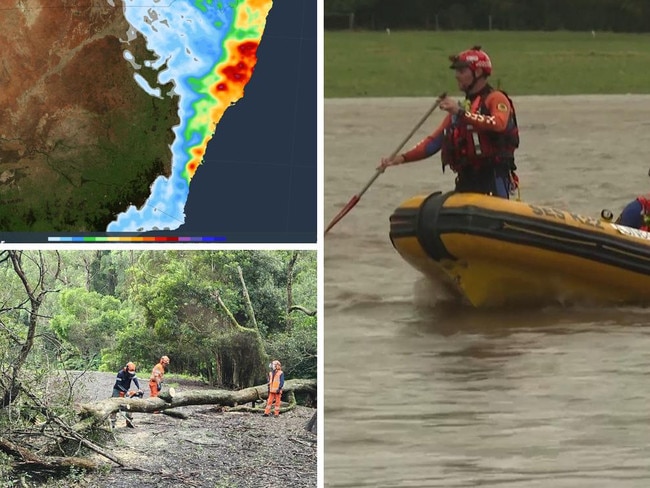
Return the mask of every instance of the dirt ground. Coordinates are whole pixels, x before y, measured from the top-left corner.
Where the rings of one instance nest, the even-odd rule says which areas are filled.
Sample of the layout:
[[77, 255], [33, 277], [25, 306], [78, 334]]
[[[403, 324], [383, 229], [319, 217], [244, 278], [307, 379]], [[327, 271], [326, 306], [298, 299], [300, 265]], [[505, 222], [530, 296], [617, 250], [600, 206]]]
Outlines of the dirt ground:
[[[135, 428], [127, 428], [123, 417], [118, 416], [116, 430], [106, 434], [107, 441], [102, 444], [132, 467], [143, 471], [124, 469], [95, 454], [89, 456], [106, 466], [95, 473], [86, 474], [78, 479], [53, 481], [43, 486], [52, 487], [115, 487], [119, 488], [172, 487], [250, 487], [271, 486], [311, 487], [317, 486], [317, 436], [303, 429], [315, 411], [305, 407], [299, 407], [276, 418], [249, 413], [223, 412], [212, 406], [192, 406], [175, 409], [188, 415], [189, 419], [180, 419], [161, 414], [133, 413]], [[90, 401], [109, 396], [114, 382], [114, 373], [86, 373], [76, 386], [80, 401]], [[178, 389], [197, 389], [208, 387], [195, 383], [173, 380], [168, 383]]]

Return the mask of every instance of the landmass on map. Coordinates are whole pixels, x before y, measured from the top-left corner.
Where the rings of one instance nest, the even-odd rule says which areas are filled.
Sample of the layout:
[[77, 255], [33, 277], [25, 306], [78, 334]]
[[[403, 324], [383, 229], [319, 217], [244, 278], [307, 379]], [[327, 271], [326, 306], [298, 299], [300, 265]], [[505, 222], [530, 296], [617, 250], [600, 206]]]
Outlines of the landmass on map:
[[[150, 193], [150, 186], [157, 176], [170, 174], [172, 154], [170, 148], [174, 138], [173, 127], [178, 124], [178, 100], [172, 83], [160, 85], [157, 74], [166, 67], [150, 68], [143, 61], [156, 59], [147, 49], [145, 39], [131, 28], [123, 14], [121, 1], [114, 6], [105, 1], [35, 0], [3, 0], [0, 18], [0, 47], [2, 54], [0, 65], [0, 232], [28, 231], [41, 232], [103, 232], [118, 213], [131, 205], [142, 206]], [[159, 87], [161, 96], [153, 97], [134, 81], [134, 68], [149, 85]]]

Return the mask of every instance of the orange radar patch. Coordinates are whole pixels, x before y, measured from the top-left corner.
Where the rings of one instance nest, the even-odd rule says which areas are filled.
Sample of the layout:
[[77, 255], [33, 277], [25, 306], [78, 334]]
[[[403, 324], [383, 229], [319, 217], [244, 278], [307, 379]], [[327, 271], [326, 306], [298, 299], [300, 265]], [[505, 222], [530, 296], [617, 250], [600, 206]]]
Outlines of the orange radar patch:
[[267, 0], [249, 0], [245, 3], [252, 8], [258, 10], [262, 10], [264, 9], [269, 10], [272, 3], [273, 2], [271, 2]]

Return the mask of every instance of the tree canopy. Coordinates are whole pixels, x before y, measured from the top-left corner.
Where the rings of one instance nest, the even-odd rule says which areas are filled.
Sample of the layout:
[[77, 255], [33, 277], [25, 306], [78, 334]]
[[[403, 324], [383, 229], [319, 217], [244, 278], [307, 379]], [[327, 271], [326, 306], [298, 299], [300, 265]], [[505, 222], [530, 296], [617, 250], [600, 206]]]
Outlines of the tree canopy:
[[[0, 254], [0, 275], [4, 284], [0, 298], [5, 307], [0, 309], [0, 342], [7, 351], [2, 360], [6, 368], [14, 362], [31, 334], [32, 360], [60, 361], [60, 367], [71, 369], [97, 369], [115, 371], [128, 361], [136, 362], [140, 370], [150, 370], [163, 354], [172, 358], [171, 371], [205, 378], [214, 385], [234, 388], [251, 386], [264, 380], [268, 360], [277, 358], [282, 359], [287, 377], [316, 378], [317, 317], [300, 311], [296, 306], [315, 311], [317, 307], [317, 253], [306, 251], [273, 251], [103, 250], [98, 251], [6, 251]], [[26, 292], [22, 277], [15, 271], [13, 259], [20, 260], [25, 278], [40, 298], [37, 311], [32, 309], [36, 301]]]
[[[507, 30], [601, 30], [619, 32], [650, 32], [650, 3], [645, 0], [528, 0], [524, 1], [506, 0], [457, 0], [450, 2], [439, 0], [404, 0], [397, 2], [393, 0], [324, 0], [325, 28], [348, 28], [352, 22], [353, 27], [367, 29], [401, 28], [405, 29], [480, 30], [494, 29]], [[341, 14], [353, 14], [353, 22], [341, 18]]]

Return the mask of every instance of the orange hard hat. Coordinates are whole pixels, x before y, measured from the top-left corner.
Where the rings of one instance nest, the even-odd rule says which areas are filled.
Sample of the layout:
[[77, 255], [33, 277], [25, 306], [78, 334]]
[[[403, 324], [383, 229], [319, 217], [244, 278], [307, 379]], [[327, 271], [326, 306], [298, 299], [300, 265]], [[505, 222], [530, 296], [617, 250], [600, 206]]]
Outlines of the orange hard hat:
[[132, 362], [128, 362], [126, 365], [127, 370], [131, 372], [135, 371], [136, 367], [136, 365]]

